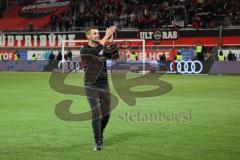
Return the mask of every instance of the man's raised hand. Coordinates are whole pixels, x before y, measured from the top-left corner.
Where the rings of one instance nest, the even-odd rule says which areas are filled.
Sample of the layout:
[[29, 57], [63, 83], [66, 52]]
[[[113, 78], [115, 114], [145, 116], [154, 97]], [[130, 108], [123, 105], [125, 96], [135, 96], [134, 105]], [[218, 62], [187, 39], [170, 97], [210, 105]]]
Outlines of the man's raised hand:
[[105, 34], [107, 38], [110, 38], [116, 30], [116, 26], [112, 26], [109, 28], [107, 28], [106, 33], [107, 34]]

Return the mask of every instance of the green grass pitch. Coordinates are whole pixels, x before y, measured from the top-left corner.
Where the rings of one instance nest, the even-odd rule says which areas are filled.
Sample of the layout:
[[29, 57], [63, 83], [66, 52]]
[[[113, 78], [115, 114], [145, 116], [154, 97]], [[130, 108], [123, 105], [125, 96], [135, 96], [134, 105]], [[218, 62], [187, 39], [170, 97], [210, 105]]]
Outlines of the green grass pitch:
[[[94, 145], [91, 125], [90, 121], [78, 122], [68, 122], [58, 119], [55, 114], [54, 109], [57, 103], [64, 99], [70, 99], [75, 100], [70, 111], [77, 113], [88, 110], [88, 104], [85, 97], [80, 96], [66, 95], [56, 92], [49, 87], [48, 81], [50, 73], [32, 73], [0, 72], [0, 160], [115, 160], [124, 160], [128, 159], [135, 160], [143, 159], [150, 160], [164, 159], [165, 160], [232, 160], [239, 159], [240, 153], [240, 76], [228, 76], [220, 75], [206, 76], [165, 75], [161, 78], [173, 85], [174, 89], [168, 94], [156, 97], [148, 98], [138, 98], [136, 106], [130, 107], [120, 99], [118, 106], [111, 114], [111, 118], [106, 130], [105, 135], [104, 150], [100, 152], [92, 151]], [[82, 74], [72, 74], [67, 78], [66, 83], [81, 86], [83, 82]], [[165, 119], [153, 119], [149, 118], [151, 114], [159, 114], [166, 115]], [[171, 119], [171, 115], [179, 115], [181, 119]], [[112, 93], [117, 96], [116, 92], [111, 85]], [[143, 86], [140, 90], [148, 90], [147, 86]]]

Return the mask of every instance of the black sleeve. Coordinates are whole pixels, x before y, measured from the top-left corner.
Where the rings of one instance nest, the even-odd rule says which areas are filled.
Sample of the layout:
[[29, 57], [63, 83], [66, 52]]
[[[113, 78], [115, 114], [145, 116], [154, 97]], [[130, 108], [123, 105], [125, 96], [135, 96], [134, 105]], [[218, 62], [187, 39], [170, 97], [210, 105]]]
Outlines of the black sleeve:
[[104, 47], [103, 52], [103, 57], [107, 57], [105, 58], [110, 59], [115, 60], [119, 58], [119, 49], [117, 45], [115, 44], [113, 44], [109, 47]]
[[99, 44], [94, 48], [95, 47], [83, 47], [81, 50], [81, 54], [86, 54], [97, 55], [95, 56], [99, 55], [99, 54], [103, 48], [103, 45]]
[[116, 51], [115, 51], [111, 53], [106, 53], [104, 52], [103, 56], [107, 58], [108, 59], [110, 59], [115, 60], [119, 58], [119, 54], [118, 50]]

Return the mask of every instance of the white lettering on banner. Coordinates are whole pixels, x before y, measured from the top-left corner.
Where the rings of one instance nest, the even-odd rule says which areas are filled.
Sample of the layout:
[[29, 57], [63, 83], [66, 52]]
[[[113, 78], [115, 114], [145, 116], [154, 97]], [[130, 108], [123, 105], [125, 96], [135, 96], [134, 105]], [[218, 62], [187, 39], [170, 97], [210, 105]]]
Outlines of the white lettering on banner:
[[150, 60], [155, 59], [157, 59], [156, 56], [156, 54], [151, 52], [149, 52], [148, 55], [148, 57], [146, 57]]
[[[160, 59], [160, 55], [166, 54], [165, 55], [167, 60], [170, 56], [170, 51], [160, 51], [156, 52], [152, 51], [151, 53], [151, 51], [147, 51], [146, 54], [146, 60], [158, 60]], [[135, 52], [137, 55], [139, 60], [143, 60], [143, 53], [141, 52], [135, 51]], [[130, 57], [131, 53], [127, 53], [127, 57], [129, 57], [126, 59], [130, 60]]]
[[9, 47], [13, 47], [14, 45], [14, 36], [10, 35], [12, 36], [8, 36], [8, 45]]
[[[23, 34], [9, 35], [0, 34], [0, 47], [48, 47], [46, 46], [52, 47], [56, 46], [61, 47], [61, 41], [64, 40], [75, 40], [76, 36], [75, 34], [60, 34], [56, 35], [52, 34], [40, 35], [32, 35], [28, 34], [28, 35]], [[75, 47], [77, 43], [73, 42], [69, 42], [64, 46]]]
[[3, 60], [14, 60], [14, 51], [2, 51], [3, 56]]
[[23, 36], [21, 35], [16, 35], [17, 45], [19, 47], [23, 46], [22, 45]]
[[8, 54], [4, 53], [3, 54], [3, 60], [8, 60]]
[[[75, 34], [69, 34], [68, 37], [69, 40], [74, 40], [75, 38]], [[69, 42], [68, 45], [70, 47], [74, 47], [75, 45], [75, 43], [73, 43]]]
[[177, 39], [177, 31], [166, 31], [161, 34], [163, 35], [162, 39]]
[[37, 47], [38, 45], [38, 39], [37, 35], [35, 35], [33, 36], [34, 42], [34, 47]]
[[171, 30], [165, 31], [155, 30], [157, 31], [152, 32], [154, 31], [140, 31], [139, 34], [140, 39], [153, 40], [153, 39], [158, 40], [162, 39], [163, 40], [174, 40], [178, 38], [178, 31], [174, 30], [176, 31]]
[[62, 41], [62, 40], [66, 40], [66, 35], [58, 35], [58, 45], [60, 48]]
[[49, 40], [49, 46], [53, 47], [54, 45], [55, 47], [56, 37], [54, 34], [51, 34], [48, 36]]
[[4, 34], [0, 34], [0, 45], [1, 47], [5, 46], [6, 36]]
[[178, 32], [176, 31], [173, 32], [173, 37], [171, 38], [176, 39], [178, 38]]
[[32, 41], [31, 43], [32, 40], [30, 35], [26, 35], [25, 38], [25, 47], [32, 47]]
[[44, 47], [47, 46], [47, 37], [44, 35], [40, 35], [40, 47]]
[[[164, 51], [146, 51], [146, 60], [160, 60], [160, 55], [166, 54], [165, 55], [167, 60], [168, 59], [170, 58], [170, 51], [166, 51], [168, 50]], [[120, 55], [126, 56], [128, 61], [129, 60], [131, 59], [131, 54], [132, 52], [130, 51], [126, 52], [120, 51]], [[136, 54], [138, 58], [138, 60], [143, 60], [143, 58], [144, 54], [140, 51], [138, 51], [134, 50], [134, 51]], [[125, 59], [124, 57], [121, 58]]]
[[[4, 53], [3, 54], [3, 60], [10, 60], [12, 56], [10, 55], [12, 54]], [[11, 56], [11, 57], [10, 58], [10, 56]]]
[[140, 39], [152, 39], [153, 32], [140, 32]]
[[163, 32], [162, 35], [163, 39], [168, 39], [167, 32]]

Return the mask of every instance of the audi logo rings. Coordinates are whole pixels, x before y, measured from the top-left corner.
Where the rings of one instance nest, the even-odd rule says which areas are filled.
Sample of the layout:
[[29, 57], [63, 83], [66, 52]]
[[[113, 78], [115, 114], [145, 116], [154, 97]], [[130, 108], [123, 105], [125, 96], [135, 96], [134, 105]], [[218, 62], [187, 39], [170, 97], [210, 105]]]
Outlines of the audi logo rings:
[[[197, 60], [193, 61], [176, 61], [178, 60], [174, 61], [176, 64], [177, 62], [177, 72], [183, 74], [198, 74], [202, 72], [203, 68], [203, 66], [201, 62]], [[170, 70], [173, 71], [173, 62], [170, 65]], [[197, 64], [200, 67], [198, 68], [197, 69]]]
[[58, 68], [61, 69], [62, 69], [63, 66], [65, 70], [66, 69], [72, 69], [70, 70], [74, 69], [78, 69], [76, 70], [80, 69], [80, 65], [79, 61], [71, 61], [61, 60], [58, 64]]

